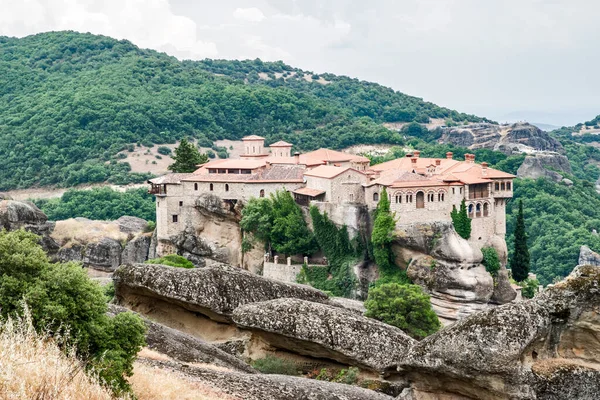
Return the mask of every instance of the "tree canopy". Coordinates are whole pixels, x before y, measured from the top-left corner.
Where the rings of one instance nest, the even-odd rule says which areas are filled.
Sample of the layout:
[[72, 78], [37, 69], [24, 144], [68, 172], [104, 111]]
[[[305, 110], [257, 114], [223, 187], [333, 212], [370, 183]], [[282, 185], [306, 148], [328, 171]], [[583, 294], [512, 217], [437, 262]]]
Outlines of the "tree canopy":
[[208, 156], [205, 154], [201, 154], [197, 147], [185, 138], [183, 138], [180, 143], [175, 149], [173, 158], [174, 162], [173, 164], [169, 165], [168, 169], [175, 173], [190, 173], [195, 171], [198, 169], [198, 165], [208, 162]]

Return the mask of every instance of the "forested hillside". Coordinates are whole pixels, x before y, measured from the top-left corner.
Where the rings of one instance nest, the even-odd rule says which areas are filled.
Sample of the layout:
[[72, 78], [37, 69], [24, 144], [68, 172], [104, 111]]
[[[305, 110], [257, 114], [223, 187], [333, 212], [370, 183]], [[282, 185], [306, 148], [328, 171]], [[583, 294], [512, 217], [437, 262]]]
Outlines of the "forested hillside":
[[[128, 41], [118, 41], [107, 37], [71, 32], [51, 32], [18, 39], [0, 36], [0, 156], [4, 162], [0, 174], [0, 190], [55, 184], [68, 186], [89, 182], [108, 182], [120, 183], [144, 181], [145, 176], [130, 173], [129, 165], [117, 161], [116, 154], [130, 143], [156, 144], [171, 143], [185, 136], [196, 138], [200, 144], [209, 145], [215, 139], [238, 139], [247, 134], [262, 134], [269, 141], [282, 139], [292, 142], [300, 149], [312, 149], [323, 146], [338, 148], [358, 143], [398, 143], [400, 136], [379, 125], [384, 121], [427, 121], [431, 118], [448, 118], [454, 121], [479, 121], [477, 117], [458, 113], [378, 85], [328, 74], [322, 76], [330, 83], [309, 82], [301, 76], [303, 72], [281, 63], [223, 61], [183, 62], [155, 51], [139, 49]], [[287, 79], [268, 79], [276, 73], [288, 73]], [[264, 73], [267, 79], [258, 78], [258, 72]]]

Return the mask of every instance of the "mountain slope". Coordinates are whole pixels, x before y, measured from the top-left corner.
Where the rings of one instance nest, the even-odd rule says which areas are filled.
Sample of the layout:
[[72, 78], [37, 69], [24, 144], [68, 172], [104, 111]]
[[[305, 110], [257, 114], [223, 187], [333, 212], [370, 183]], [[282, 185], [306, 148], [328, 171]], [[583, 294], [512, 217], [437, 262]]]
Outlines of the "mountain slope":
[[[0, 174], [0, 190], [55, 184], [67, 186], [83, 183], [108, 181], [118, 183], [144, 180], [146, 176], [129, 173], [129, 165], [119, 162], [115, 155], [129, 144], [172, 143], [185, 136], [192, 136], [205, 146], [217, 139], [238, 139], [248, 134], [264, 135], [268, 141], [283, 139], [294, 143], [298, 149], [310, 149], [322, 146], [338, 148], [358, 143], [399, 143], [401, 137], [379, 125], [384, 121], [424, 121], [430, 118], [451, 118], [456, 121], [479, 121], [483, 119], [448, 110], [378, 85], [328, 74], [322, 76], [330, 83], [309, 82], [300, 76], [303, 72], [280, 63], [221, 61], [181, 62], [164, 54], [138, 48], [127, 41], [118, 41], [107, 37], [71, 32], [51, 32], [18, 39], [0, 36], [0, 156], [4, 162]], [[274, 76], [273, 70], [290, 71], [294, 79], [261, 79], [258, 73]]]

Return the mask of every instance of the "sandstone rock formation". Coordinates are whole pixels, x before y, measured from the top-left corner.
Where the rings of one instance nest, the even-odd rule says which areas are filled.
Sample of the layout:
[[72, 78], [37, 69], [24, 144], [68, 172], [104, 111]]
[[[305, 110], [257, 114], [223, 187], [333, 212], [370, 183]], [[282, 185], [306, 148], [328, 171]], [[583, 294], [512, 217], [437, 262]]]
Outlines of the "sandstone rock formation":
[[106, 271], [114, 271], [121, 263], [121, 256], [122, 248], [120, 242], [117, 241], [111, 238], [103, 238], [96, 242], [90, 243], [86, 246], [83, 257], [83, 264], [88, 267]]
[[[507, 273], [499, 273], [496, 283], [481, 263], [483, 255], [479, 247], [460, 237], [449, 222], [439, 222], [431, 224], [414, 224], [396, 231], [397, 236], [393, 248], [396, 255], [398, 265], [405, 266], [408, 276], [414, 282], [422, 286], [430, 295], [433, 308], [442, 323], [448, 324], [481, 310], [487, 309], [490, 302], [502, 304], [511, 301], [517, 296], [510, 284]], [[502, 239], [502, 243], [487, 243], [496, 248], [500, 247], [505, 252], [499, 251], [500, 258], [505, 260], [506, 246]]]
[[45, 214], [36, 206], [30, 202], [24, 202], [9, 200], [0, 200], [0, 227], [9, 231], [16, 230], [23, 228], [39, 235], [46, 235], [53, 230], [54, 225], [48, 222]]
[[518, 123], [510, 125], [500, 125], [485, 123], [479, 123], [477, 124], [471, 124], [467, 126], [443, 128], [443, 132], [440, 142], [445, 143], [450, 143], [458, 146], [467, 147], [471, 149], [477, 149], [486, 148], [501, 151], [507, 154], [538, 151], [548, 151], [564, 153], [564, 149], [560, 143], [545, 132], [534, 126], [527, 123]]
[[284, 283], [264, 278], [238, 268], [223, 265], [197, 269], [182, 269], [159, 265], [134, 264], [136, 265], [124, 265], [117, 269], [114, 275], [116, 298], [127, 305], [127, 299], [137, 294], [149, 296], [179, 305], [187, 310], [200, 313], [216, 321], [225, 322], [231, 322], [231, 315], [236, 307], [241, 305], [280, 298], [298, 298], [310, 301], [325, 303], [328, 299], [326, 294], [308, 286]]
[[196, 381], [218, 389], [225, 393], [244, 400], [365, 400], [390, 400], [394, 398], [371, 390], [348, 385], [282, 375], [260, 375], [226, 371], [183, 365], [171, 362], [157, 361], [144, 361], [155, 368], [160, 368], [178, 372]]
[[436, 399], [459, 398], [473, 399], [594, 398], [600, 391], [600, 279], [600, 267], [579, 266], [566, 280], [546, 290], [531, 300], [512, 303], [472, 315], [446, 328], [412, 347], [405, 358], [399, 362], [399, 370], [411, 383], [411, 387], [405, 391], [402, 399]]
[[578, 262], [578, 265], [585, 265], [600, 266], [600, 254], [593, 251], [587, 246], [583, 245], [585, 246], [581, 246], [580, 251]]
[[256, 331], [272, 346], [285, 349], [311, 357], [332, 359], [344, 364], [355, 365], [382, 372], [393, 369], [395, 361], [403, 358], [406, 351], [417, 342], [397, 328], [337, 307], [296, 299], [277, 299], [268, 301], [240, 306], [233, 312], [233, 320], [239, 327]]
[[567, 157], [556, 153], [551, 153], [546, 152], [542, 153], [536, 153], [533, 155], [528, 155], [525, 159], [523, 163], [519, 168], [517, 172], [517, 177], [536, 179], [542, 177], [550, 179], [559, 182], [563, 179], [562, 173], [572, 174], [571, 166]]
[[141, 234], [132, 240], [128, 242], [122, 252], [121, 257], [121, 263], [124, 264], [142, 263], [149, 259], [150, 259], [149, 254], [151, 244], [151, 240], [152, 234]]

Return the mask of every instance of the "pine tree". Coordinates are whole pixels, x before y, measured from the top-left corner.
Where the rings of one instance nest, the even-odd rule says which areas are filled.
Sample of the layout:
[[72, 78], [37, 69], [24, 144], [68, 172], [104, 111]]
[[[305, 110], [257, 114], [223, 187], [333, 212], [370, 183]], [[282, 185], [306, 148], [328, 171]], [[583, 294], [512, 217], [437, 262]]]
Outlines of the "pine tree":
[[390, 210], [390, 202], [388, 197], [386, 188], [384, 186], [376, 211], [371, 240], [373, 245], [373, 254], [377, 265], [382, 273], [392, 273], [395, 268], [392, 258], [392, 254], [390, 245], [394, 238], [394, 233], [396, 221]]
[[458, 213], [454, 207], [451, 213], [451, 216], [453, 223], [455, 229], [458, 234], [465, 239], [469, 239], [471, 232], [471, 220], [468, 216], [465, 199], [463, 199], [460, 206]]
[[175, 149], [173, 158], [175, 162], [168, 167], [169, 170], [176, 173], [189, 173], [193, 172], [198, 168], [197, 165], [208, 162], [208, 156], [205, 154], [201, 154], [194, 144], [190, 143], [187, 139], [183, 138], [181, 141], [179, 146]]
[[514, 247], [513, 256], [510, 261], [510, 267], [513, 277], [516, 281], [521, 282], [527, 279], [530, 268], [530, 256], [527, 243], [527, 236], [525, 226], [523, 211], [523, 204], [520, 200], [516, 224], [514, 232]]

